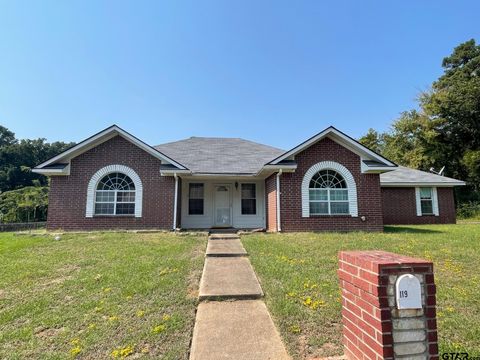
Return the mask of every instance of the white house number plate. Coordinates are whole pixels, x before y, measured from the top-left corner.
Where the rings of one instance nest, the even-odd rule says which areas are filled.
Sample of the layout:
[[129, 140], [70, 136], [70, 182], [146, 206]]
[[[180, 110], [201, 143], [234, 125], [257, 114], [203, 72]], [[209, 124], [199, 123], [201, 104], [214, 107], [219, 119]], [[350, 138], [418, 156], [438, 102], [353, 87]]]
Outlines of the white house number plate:
[[398, 309], [421, 309], [422, 307], [421, 287], [420, 282], [416, 276], [409, 274], [405, 274], [400, 276], [399, 276], [396, 282], [396, 303]]

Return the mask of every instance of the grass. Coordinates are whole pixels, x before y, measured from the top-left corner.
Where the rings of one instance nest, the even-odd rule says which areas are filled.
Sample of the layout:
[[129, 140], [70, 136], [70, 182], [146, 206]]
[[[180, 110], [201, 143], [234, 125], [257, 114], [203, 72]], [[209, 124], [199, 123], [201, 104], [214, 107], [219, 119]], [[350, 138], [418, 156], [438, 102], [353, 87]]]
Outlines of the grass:
[[0, 241], [0, 359], [61, 359], [70, 358], [95, 359], [120, 358], [130, 355], [144, 358], [187, 359], [197, 300], [196, 288], [201, 274], [206, 237], [162, 233], [152, 234], [113, 233], [67, 234], [57, 241], [51, 236], [16, 236], [11, 233], [1, 233]]
[[267, 305], [291, 354], [296, 359], [306, 359], [322, 356], [338, 355], [342, 353], [341, 303], [337, 277], [337, 255], [340, 250], [369, 249], [380, 249], [429, 259], [434, 261], [437, 290], [437, 312], [440, 352], [468, 352], [472, 355], [480, 355], [480, 275], [478, 268], [480, 249], [480, 225], [430, 225], [432, 226], [387, 227], [385, 233], [312, 233], [254, 234], [242, 236], [242, 241], [250, 255], [251, 261], [261, 281]]

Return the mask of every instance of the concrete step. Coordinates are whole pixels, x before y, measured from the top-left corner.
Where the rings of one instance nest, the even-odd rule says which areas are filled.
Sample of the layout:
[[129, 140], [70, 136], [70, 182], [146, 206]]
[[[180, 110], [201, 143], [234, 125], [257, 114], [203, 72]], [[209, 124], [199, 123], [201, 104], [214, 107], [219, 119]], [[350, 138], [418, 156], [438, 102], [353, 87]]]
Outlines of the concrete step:
[[199, 300], [212, 299], [255, 299], [263, 296], [263, 292], [252, 267], [248, 258], [244, 257], [206, 257], [202, 278], [200, 283], [199, 296]]
[[240, 237], [236, 234], [212, 234], [209, 236], [209, 240], [221, 240], [236, 239], [240, 239]]
[[197, 312], [190, 355], [190, 360], [286, 360], [290, 359], [265, 305], [261, 300], [245, 300], [243, 301], [232, 301], [200, 303]]
[[232, 228], [219, 228], [217, 229], [213, 228], [209, 230], [210, 234], [236, 234], [238, 231], [238, 229]]
[[247, 253], [239, 239], [231, 239], [227, 240], [223, 239], [219, 239], [217, 240], [209, 240], [207, 245], [206, 256], [211, 257], [223, 257], [246, 256]]

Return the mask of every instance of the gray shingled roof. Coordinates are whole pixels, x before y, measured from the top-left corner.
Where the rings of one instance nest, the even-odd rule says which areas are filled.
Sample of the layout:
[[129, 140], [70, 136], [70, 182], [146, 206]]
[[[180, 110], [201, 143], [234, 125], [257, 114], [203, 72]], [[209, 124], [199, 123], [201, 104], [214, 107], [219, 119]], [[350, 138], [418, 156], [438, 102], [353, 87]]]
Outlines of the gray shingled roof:
[[194, 173], [212, 173], [235, 174], [254, 174], [261, 170], [264, 164], [279, 156], [285, 152], [284, 150], [238, 138], [221, 138], [199, 137], [192, 137], [184, 140], [153, 146], [158, 150], [167, 156], [177, 161], [185, 166]]
[[405, 183], [405, 185], [412, 184], [430, 183], [434, 184], [455, 185], [464, 185], [464, 182], [459, 180], [423, 171], [413, 169], [401, 166], [398, 167], [398, 168], [392, 171], [380, 174], [380, 180], [382, 185]]

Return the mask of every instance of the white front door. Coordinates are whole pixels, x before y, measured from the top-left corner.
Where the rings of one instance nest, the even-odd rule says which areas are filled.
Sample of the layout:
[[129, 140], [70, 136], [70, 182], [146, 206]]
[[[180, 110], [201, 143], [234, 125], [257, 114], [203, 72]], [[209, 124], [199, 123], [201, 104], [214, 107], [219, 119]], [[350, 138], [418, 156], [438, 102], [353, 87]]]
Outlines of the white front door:
[[231, 200], [230, 185], [214, 185], [214, 208], [215, 206], [214, 215], [214, 226], [229, 227], [232, 225], [231, 218], [232, 214], [231, 207]]

